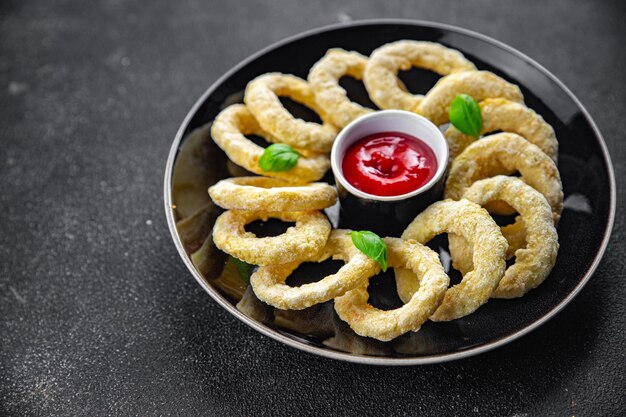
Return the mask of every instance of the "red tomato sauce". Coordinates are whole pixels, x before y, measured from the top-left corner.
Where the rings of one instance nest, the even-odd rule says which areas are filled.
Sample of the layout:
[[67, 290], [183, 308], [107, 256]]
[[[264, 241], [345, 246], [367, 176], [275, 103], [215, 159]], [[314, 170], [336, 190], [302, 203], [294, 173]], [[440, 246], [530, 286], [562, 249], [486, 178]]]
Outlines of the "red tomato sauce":
[[360, 139], [348, 148], [342, 163], [343, 174], [347, 181], [356, 188], [366, 193], [379, 196], [395, 196], [409, 193], [425, 185], [435, 174], [437, 170], [437, 159], [432, 149], [420, 139], [400, 132], [379, 132]]

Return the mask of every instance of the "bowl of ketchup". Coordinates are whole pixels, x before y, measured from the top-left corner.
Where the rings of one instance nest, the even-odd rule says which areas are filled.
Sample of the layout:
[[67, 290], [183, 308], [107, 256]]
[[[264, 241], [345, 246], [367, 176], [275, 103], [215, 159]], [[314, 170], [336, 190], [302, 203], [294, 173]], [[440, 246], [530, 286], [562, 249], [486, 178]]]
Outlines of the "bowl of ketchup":
[[339, 194], [340, 210], [340, 227], [371, 230], [381, 235], [399, 236], [407, 225], [423, 210], [442, 196], [448, 160], [448, 145], [440, 129], [426, 118], [410, 112], [398, 110], [384, 110], [365, 115], [355, 120], [343, 129], [335, 140], [331, 153], [331, 165]]

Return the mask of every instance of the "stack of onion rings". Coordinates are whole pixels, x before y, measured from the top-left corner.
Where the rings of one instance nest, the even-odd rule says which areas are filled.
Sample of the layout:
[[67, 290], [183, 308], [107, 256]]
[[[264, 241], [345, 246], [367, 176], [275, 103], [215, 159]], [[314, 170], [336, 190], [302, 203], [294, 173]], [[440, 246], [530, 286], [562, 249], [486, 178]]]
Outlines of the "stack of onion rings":
[[[260, 177], [242, 176], [219, 181], [208, 190], [215, 203], [227, 211], [217, 218], [212, 234], [216, 247], [241, 260], [259, 266], [250, 279], [252, 289], [259, 299], [275, 308], [299, 310], [334, 299], [336, 313], [358, 334], [386, 341], [410, 331], [417, 331], [426, 320], [449, 321], [472, 313], [491, 298], [518, 298], [541, 283], [553, 268], [558, 247], [555, 225], [560, 216], [564, 197], [556, 163], [558, 146], [552, 127], [524, 104], [521, 89], [490, 72], [480, 71], [460, 53], [436, 43], [404, 40], [383, 45], [368, 56], [333, 48], [309, 70], [308, 82], [290, 74], [273, 73], [261, 75], [246, 85], [244, 104], [234, 104], [224, 109], [216, 118], [211, 129], [212, 138], [233, 163]], [[355, 248], [348, 230], [332, 230], [327, 217], [320, 211], [337, 203], [337, 189], [319, 181], [330, 167], [327, 154], [339, 129], [372, 110], [351, 101], [338, 82], [344, 75], [363, 81], [372, 101], [380, 107], [413, 111], [440, 125], [449, 122], [449, 107], [457, 94], [468, 94], [479, 102], [483, 123], [481, 133], [505, 131], [479, 139], [467, 137], [451, 125], [445, 133], [453, 157], [444, 196], [451, 199], [435, 203], [416, 217], [399, 238], [384, 238], [388, 251], [388, 264], [395, 269], [397, 291], [405, 306], [389, 311], [378, 310], [368, 303], [368, 281], [381, 270], [378, 264]], [[269, 142], [288, 144], [301, 155], [295, 166], [287, 171], [263, 171], [258, 164], [264, 149], [244, 136], [259, 135]], [[304, 262], [320, 262], [330, 258], [343, 260], [346, 264], [336, 273], [310, 284], [292, 288], [285, 283], [290, 274]], [[443, 76], [426, 95], [408, 93], [397, 74], [414, 66], [433, 71]], [[448, 233], [453, 265], [463, 273], [463, 280], [453, 288], [436, 254], [423, 245], [440, 233]], [[270, 218], [297, 223], [280, 236], [259, 238], [244, 229], [247, 223]], [[281, 104], [279, 96], [287, 96], [317, 112], [323, 124], [307, 122], [293, 117]], [[493, 209], [508, 213], [515, 209], [519, 214], [515, 223], [500, 228], [488, 214]], [[507, 269], [505, 259], [515, 256], [516, 262]], [[521, 179], [501, 176], [520, 172]]]
[[[462, 317], [471, 313], [487, 302], [502, 278], [506, 267], [505, 256], [508, 245], [499, 228], [486, 211], [478, 205], [467, 200], [444, 200], [433, 204], [417, 216], [402, 234], [402, 239], [413, 239], [420, 243], [425, 244], [438, 234], [450, 233], [462, 236], [473, 247], [473, 270], [467, 272], [460, 283], [447, 290], [443, 301], [430, 319], [434, 321], [447, 321]], [[403, 301], [407, 302], [419, 288], [422, 283], [408, 270], [396, 270], [396, 282], [399, 296]]]
[[[544, 197], [536, 190], [517, 178], [505, 176], [497, 176], [475, 182], [464, 194], [463, 198], [483, 206], [490, 201], [502, 200], [512, 206], [520, 215], [526, 231], [526, 247], [514, 251], [515, 263], [507, 269], [492, 298], [511, 298], [520, 297], [530, 290], [537, 287], [547, 276], [554, 266], [558, 249], [558, 237], [552, 218], [551, 209]], [[449, 239], [450, 252], [456, 263], [455, 267], [465, 274], [473, 268], [471, 253], [471, 246], [459, 236], [451, 235]]]
[[519, 171], [523, 180], [541, 193], [551, 206], [555, 224], [559, 220], [563, 206], [563, 198], [562, 185], [558, 169], [554, 161], [536, 146], [517, 134], [511, 133], [498, 133], [484, 138], [471, 144], [453, 161], [447, 181], [444, 194], [445, 198], [460, 199], [472, 183], [480, 179], [502, 174], [509, 175]]

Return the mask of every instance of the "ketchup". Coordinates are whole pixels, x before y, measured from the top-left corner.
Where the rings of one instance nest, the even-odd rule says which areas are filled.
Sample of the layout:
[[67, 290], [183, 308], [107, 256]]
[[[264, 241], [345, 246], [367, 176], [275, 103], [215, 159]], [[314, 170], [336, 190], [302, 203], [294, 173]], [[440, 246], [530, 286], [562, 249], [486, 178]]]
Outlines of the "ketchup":
[[435, 175], [437, 168], [437, 159], [432, 149], [420, 139], [404, 133], [396, 132], [381, 132], [364, 137], [350, 146], [345, 155], [342, 164], [343, 174], [348, 182], [358, 189], [366, 193], [381, 196], [396, 196], [412, 192], [423, 186]]

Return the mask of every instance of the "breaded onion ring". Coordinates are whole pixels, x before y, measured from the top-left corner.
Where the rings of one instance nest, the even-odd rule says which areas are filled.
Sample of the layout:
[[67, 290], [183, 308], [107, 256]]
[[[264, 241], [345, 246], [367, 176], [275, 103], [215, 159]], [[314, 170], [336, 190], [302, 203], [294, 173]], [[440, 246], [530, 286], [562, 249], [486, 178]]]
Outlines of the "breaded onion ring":
[[[485, 100], [479, 103], [483, 122], [481, 131], [482, 135], [499, 130], [518, 134], [537, 146], [556, 162], [557, 160], [558, 144], [554, 130], [542, 117], [531, 109], [522, 104], [499, 98]], [[450, 162], [468, 146], [476, 140], [476, 138], [466, 135], [451, 125], [445, 132], [450, 151]]]
[[253, 116], [243, 104], [236, 104], [228, 107], [218, 114], [211, 128], [211, 134], [214, 141], [227, 155], [233, 162], [251, 172], [262, 175], [283, 179], [295, 183], [306, 183], [321, 179], [330, 166], [329, 159], [325, 156], [306, 157], [302, 154], [297, 163], [291, 170], [283, 172], [265, 171], [260, 168], [259, 160], [265, 150], [246, 138], [245, 134], [254, 134], [270, 140], [271, 135], [262, 129]]
[[[473, 270], [464, 275], [461, 282], [447, 290], [442, 303], [430, 319], [434, 321], [448, 321], [468, 315], [487, 302], [502, 278], [506, 269], [505, 254], [508, 245], [498, 226], [484, 209], [478, 205], [467, 200], [444, 200], [433, 204], [415, 218], [402, 234], [402, 238], [415, 240], [423, 245], [441, 233], [457, 234], [463, 237], [473, 246]], [[413, 273], [405, 269], [395, 269], [398, 294], [403, 301], [407, 302], [419, 288], [421, 283]]]
[[[231, 210], [225, 212], [217, 218], [213, 230], [214, 243], [218, 248], [247, 263], [258, 265], [283, 264], [314, 255], [324, 247], [331, 229], [328, 219], [320, 211], [291, 212], [237, 211]], [[273, 237], [257, 238], [255, 234], [245, 231], [244, 226], [258, 219], [266, 222], [268, 218], [274, 218], [286, 222], [295, 222], [295, 227], [291, 227], [283, 234]]]
[[[544, 197], [536, 190], [517, 178], [504, 176], [497, 176], [475, 182], [462, 197], [483, 206], [489, 202], [499, 200], [504, 201], [514, 208], [520, 215], [526, 230], [526, 247], [515, 252], [515, 263], [508, 267], [503, 278], [491, 298], [513, 298], [520, 297], [543, 282], [554, 266], [559, 245], [557, 233], [553, 223], [551, 209]], [[472, 258], [459, 260], [459, 256], [465, 257], [472, 252], [470, 246], [458, 247], [467, 243], [458, 236], [449, 235], [449, 246], [452, 259], [463, 265], [461, 271], [472, 268]]]
[[326, 183], [312, 183], [301, 186], [296, 186], [283, 180], [264, 177], [236, 177], [219, 181], [209, 189], [209, 193], [214, 202], [222, 208], [236, 210], [257, 210], [262, 209], [266, 211], [302, 211], [319, 210], [335, 205], [337, 198], [337, 192], [335, 188]]
[[308, 80], [314, 92], [316, 101], [319, 107], [325, 109], [334, 125], [342, 128], [358, 117], [373, 111], [350, 100], [344, 88], [339, 85], [339, 79], [345, 75], [361, 81], [367, 62], [367, 57], [355, 52], [336, 48], [328, 50], [324, 57], [312, 67], [308, 76]]
[[414, 95], [401, 89], [397, 75], [400, 70], [408, 70], [412, 67], [427, 69], [442, 75], [446, 75], [457, 72], [475, 70], [474, 64], [469, 61], [458, 51], [447, 48], [440, 44], [426, 41], [402, 40], [383, 45], [375, 50], [371, 54], [364, 73], [364, 83], [372, 101], [382, 109], [401, 109], [414, 112], [425, 96], [421, 95]]
[[555, 163], [539, 148], [522, 137], [513, 133], [497, 133], [483, 138], [471, 144], [453, 161], [446, 184], [444, 194], [445, 198], [460, 199], [466, 191], [475, 181], [497, 175], [508, 175], [518, 171], [525, 182], [540, 192], [546, 198], [552, 209], [553, 219], [556, 225], [562, 212], [563, 200], [562, 185], [558, 169]]
[[[296, 148], [319, 152], [329, 152], [338, 132], [336, 127], [330, 123], [330, 118], [322, 107], [317, 105], [313, 91], [308, 83], [300, 78], [293, 75], [277, 73], [269, 73], [260, 76], [248, 83], [245, 91], [244, 102], [264, 130], [271, 133], [276, 140]], [[323, 121], [322, 125], [293, 117], [284, 107], [279, 100], [279, 96], [288, 97], [308, 107], [316, 112]]]
[[410, 270], [419, 281], [419, 288], [402, 307], [387, 311], [377, 309], [368, 303], [368, 280], [360, 286], [335, 299], [335, 310], [341, 319], [348, 323], [358, 335], [370, 337], [383, 341], [388, 341], [409, 331], [417, 331], [428, 318], [432, 315], [442, 302], [449, 283], [449, 278], [445, 272], [436, 254], [428, 248], [416, 242], [395, 238], [384, 238], [388, 252], [388, 263], [390, 267]]
[[510, 83], [488, 71], [466, 71], [451, 74], [440, 79], [424, 98], [414, 111], [431, 120], [434, 124], [439, 125], [449, 122], [449, 108], [455, 97], [460, 94], [467, 94], [479, 102], [489, 98], [504, 98], [514, 102], [523, 102], [523, 96], [518, 86]]
[[[257, 297], [268, 304], [280, 309], [300, 310], [342, 295], [361, 284], [380, 271], [378, 263], [360, 252], [353, 244], [348, 230], [335, 229], [331, 232], [325, 247], [314, 256], [305, 257], [300, 254], [297, 261], [285, 264], [260, 267], [251, 277], [250, 282]], [[303, 285], [299, 287], [292, 287], [285, 284], [286, 279], [302, 262], [309, 261], [321, 262], [331, 257], [342, 260], [347, 263], [336, 273], [328, 276], [319, 281]]]

